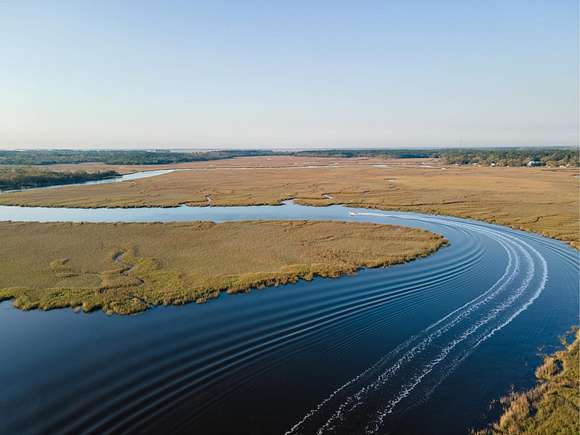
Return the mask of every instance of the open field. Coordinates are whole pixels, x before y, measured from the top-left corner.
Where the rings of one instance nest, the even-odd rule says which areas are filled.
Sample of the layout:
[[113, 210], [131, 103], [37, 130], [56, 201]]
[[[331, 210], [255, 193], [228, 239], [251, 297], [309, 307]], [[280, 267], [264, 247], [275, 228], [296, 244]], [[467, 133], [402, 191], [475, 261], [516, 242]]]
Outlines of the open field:
[[331, 277], [353, 273], [361, 267], [381, 267], [408, 261], [433, 252], [447, 242], [443, 237], [426, 231], [386, 225], [328, 222], [297, 222], [250, 222], [228, 223], [144, 224], [0, 223], [0, 300], [14, 298], [14, 305], [20, 309], [79, 307], [86, 311], [101, 309], [111, 313], [128, 314], [142, 311], [154, 305], [202, 302], [218, 296], [221, 291], [242, 292], [251, 288], [283, 284], [316, 276]]
[[[519, 168], [444, 166], [436, 160], [408, 159], [391, 160], [339, 159], [283, 157], [253, 157], [211, 162], [188, 163], [150, 167], [155, 169], [172, 167], [195, 169], [176, 172], [162, 176], [111, 185], [70, 186], [50, 191], [33, 191], [0, 195], [0, 204], [7, 205], [79, 207], [171, 207], [183, 204], [206, 207], [208, 195], [212, 198], [212, 205], [241, 205], [276, 204], [293, 197], [298, 203], [323, 206], [337, 203], [387, 210], [415, 211], [472, 218], [535, 232], [577, 245], [579, 234], [578, 222], [579, 204], [578, 188], [580, 180], [577, 169]], [[141, 167], [114, 167], [119, 172], [141, 170]], [[111, 166], [96, 165], [100, 170], [111, 169]], [[86, 165], [80, 165], [75, 168], [86, 169]]]
[[488, 428], [474, 433], [474, 435], [497, 435], [501, 434], [538, 435], [568, 434], [572, 435], [580, 433], [580, 396], [578, 392], [580, 388], [580, 373], [579, 369], [580, 357], [580, 331], [576, 330], [575, 340], [570, 344], [566, 344], [566, 348], [546, 357], [543, 364], [536, 370], [538, 384], [530, 390], [522, 393], [515, 393], [503, 399], [504, 412], [499, 421]]

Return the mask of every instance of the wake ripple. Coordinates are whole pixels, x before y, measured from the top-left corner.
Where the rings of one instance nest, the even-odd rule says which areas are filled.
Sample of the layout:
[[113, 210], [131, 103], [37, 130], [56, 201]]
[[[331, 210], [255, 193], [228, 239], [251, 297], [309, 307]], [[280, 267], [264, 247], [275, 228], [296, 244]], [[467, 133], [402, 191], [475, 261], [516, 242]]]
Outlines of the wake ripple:
[[[287, 431], [285, 435], [298, 434], [362, 433], [367, 434], [382, 432], [407, 410], [425, 401], [446, 378], [481, 344], [510, 323], [539, 297], [548, 279], [546, 260], [537, 250], [521, 239], [491, 228], [463, 222], [455, 222], [456, 226], [485, 236], [498, 243], [507, 254], [508, 261], [503, 275], [485, 292], [432, 324], [385, 355], [380, 360], [357, 376], [338, 388]], [[365, 216], [391, 217], [391, 215], [379, 213], [358, 213]], [[441, 223], [438, 218], [405, 218]]]

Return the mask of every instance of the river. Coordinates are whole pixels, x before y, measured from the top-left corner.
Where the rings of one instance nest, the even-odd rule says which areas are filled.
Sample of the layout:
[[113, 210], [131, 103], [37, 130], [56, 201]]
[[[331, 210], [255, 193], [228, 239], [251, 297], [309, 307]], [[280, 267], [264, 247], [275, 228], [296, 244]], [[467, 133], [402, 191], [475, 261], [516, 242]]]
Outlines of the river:
[[223, 295], [207, 304], [156, 308], [136, 316], [108, 316], [101, 312], [86, 314], [65, 310], [23, 312], [12, 308], [9, 301], [0, 304], [0, 416], [0, 433], [121, 433], [272, 434], [327, 433], [460, 434], [483, 425], [498, 415], [487, 410], [490, 402], [514, 387], [527, 388], [534, 382], [533, 370], [541, 362], [540, 351], [549, 352], [558, 344], [557, 337], [578, 321], [578, 253], [561, 242], [498, 226], [456, 218], [340, 207], [308, 207], [287, 203], [281, 206], [177, 208], [83, 209], [0, 207], [0, 219], [17, 221], [158, 222], [201, 220], [217, 221], [289, 219], [361, 221], [421, 227], [444, 235], [451, 244], [429, 257], [385, 269], [368, 270], [338, 279], [320, 279], [238, 295]]

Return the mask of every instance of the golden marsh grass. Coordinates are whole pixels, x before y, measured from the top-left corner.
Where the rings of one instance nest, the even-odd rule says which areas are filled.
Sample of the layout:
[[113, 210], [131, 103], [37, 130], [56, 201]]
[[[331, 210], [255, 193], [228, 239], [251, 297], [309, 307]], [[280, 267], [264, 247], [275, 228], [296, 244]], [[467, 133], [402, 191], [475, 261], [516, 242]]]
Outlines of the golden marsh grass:
[[580, 433], [580, 394], [580, 373], [579, 369], [580, 357], [580, 333], [577, 329], [573, 342], [566, 345], [565, 349], [545, 357], [544, 362], [536, 371], [537, 385], [533, 388], [525, 392], [512, 394], [500, 400], [504, 406], [504, 411], [499, 420], [488, 428], [471, 434], [476, 435], [497, 435], [501, 434], [516, 435], [542, 435], [565, 434], [574, 435]]
[[[212, 162], [204, 162], [162, 166], [194, 169], [114, 185], [70, 186], [49, 191], [33, 191], [0, 195], [0, 204], [9, 205], [77, 207], [170, 207], [186, 204], [194, 206], [208, 206], [207, 196], [211, 196], [213, 205], [233, 206], [238, 205], [276, 204], [288, 198], [295, 198], [298, 203], [321, 206], [333, 204], [343, 204], [388, 210], [414, 211], [472, 218], [538, 233], [577, 245], [579, 238], [579, 178], [577, 169], [463, 167], [445, 166], [432, 159], [401, 159], [397, 160], [278, 157], [254, 157]], [[100, 165], [99, 170], [112, 168]], [[303, 169], [304, 165], [318, 166]], [[118, 171], [128, 171], [126, 166]]]
[[386, 225], [355, 223], [294, 221], [290, 222], [180, 223], [130, 223], [126, 224], [62, 223], [0, 223], [0, 300], [14, 298], [14, 306], [23, 309], [48, 309], [66, 307], [79, 307], [86, 311], [101, 309], [109, 313], [128, 314], [142, 311], [152, 306], [204, 301], [218, 296], [221, 291], [242, 292], [254, 288], [290, 283], [302, 279], [311, 280], [314, 276], [331, 277], [354, 273], [361, 267], [381, 267], [404, 262], [432, 253], [447, 242], [443, 237], [426, 231]]

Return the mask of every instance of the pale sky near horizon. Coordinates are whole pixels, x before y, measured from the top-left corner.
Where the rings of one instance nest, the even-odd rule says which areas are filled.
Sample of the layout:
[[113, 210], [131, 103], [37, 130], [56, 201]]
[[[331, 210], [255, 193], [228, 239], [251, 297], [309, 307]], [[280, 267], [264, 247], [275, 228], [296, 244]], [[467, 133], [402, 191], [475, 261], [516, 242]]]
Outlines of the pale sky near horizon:
[[47, 147], [247, 148], [260, 147], [396, 147], [530, 145], [579, 145], [578, 0], [482, 0], [284, 1], [280, 0], [210, 1], [60, 1], [0, 0], [0, 148]]

